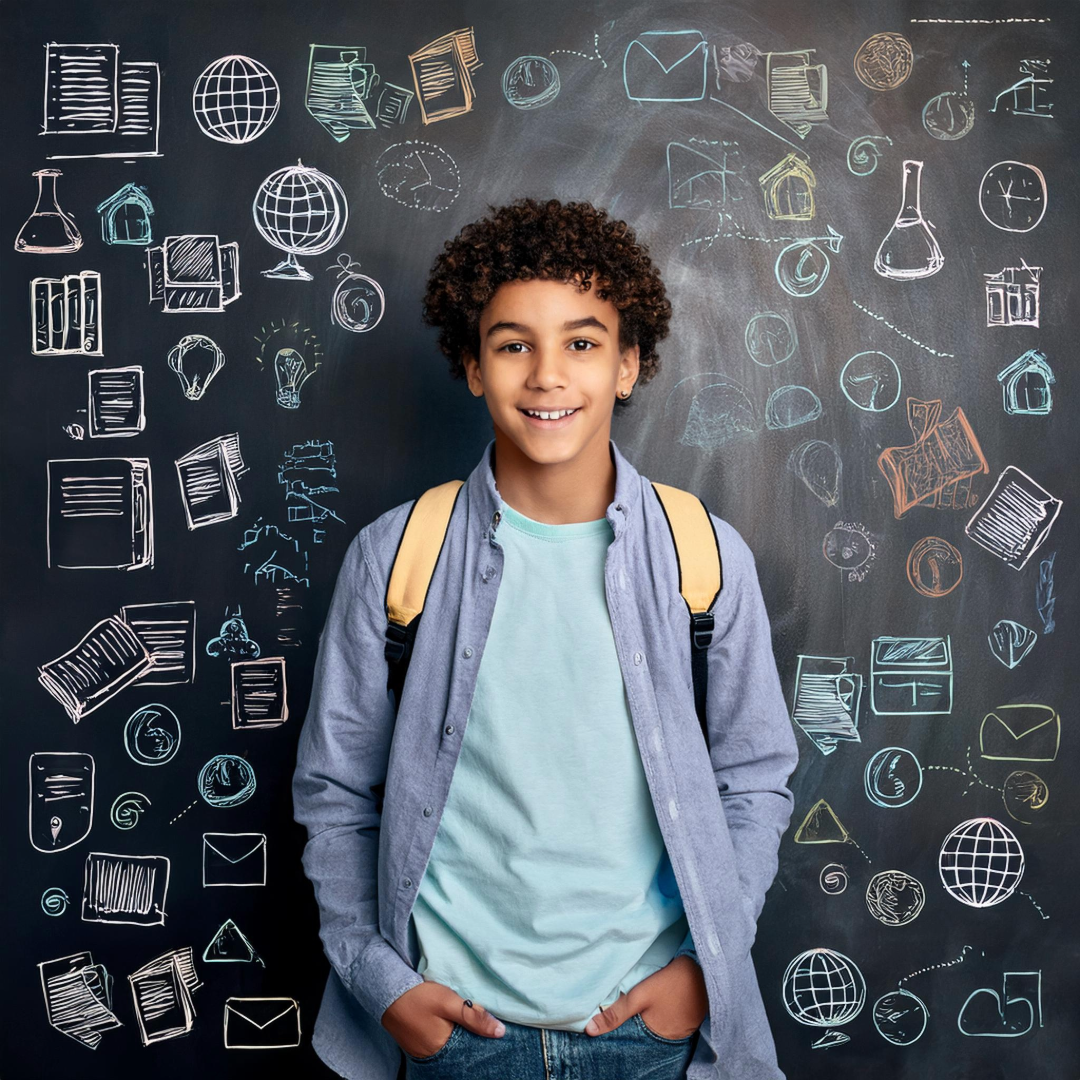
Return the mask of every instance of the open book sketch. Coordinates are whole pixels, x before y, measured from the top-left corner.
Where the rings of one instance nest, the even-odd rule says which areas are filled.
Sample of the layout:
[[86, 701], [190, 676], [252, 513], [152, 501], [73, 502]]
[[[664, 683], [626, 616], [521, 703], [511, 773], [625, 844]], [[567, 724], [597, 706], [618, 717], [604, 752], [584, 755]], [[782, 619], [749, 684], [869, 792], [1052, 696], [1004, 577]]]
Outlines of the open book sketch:
[[137, 680], [139, 686], [186, 684], [194, 682], [196, 657], [196, 610], [194, 601], [173, 601], [123, 605], [121, 609], [121, 617], [135, 632], [150, 654], [152, 667]]
[[237, 479], [248, 471], [241, 454], [238, 433], [233, 433], [213, 439], [194, 448], [175, 462], [188, 528], [192, 530], [236, 517], [239, 509], [240, 499]]
[[203, 985], [195, 971], [192, 947], [187, 946], [166, 952], [128, 976], [142, 1043], [146, 1046], [161, 1041], [189, 1034], [192, 1029], [195, 1012], [191, 997], [192, 993]]
[[304, 107], [338, 143], [345, 141], [353, 131], [371, 130], [376, 127], [369, 105], [372, 92], [381, 80], [373, 64], [366, 62], [366, 48], [361, 46], [336, 46], [311, 44]]
[[38, 963], [38, 967], [48, 1020], [51, 1027], [90, 1049], [96, 1049], [102, 1038], [102, 1033], [124, 1026], [114, 1012], [112, 996], [113, 979], [103, 965], [94, 963], [90, 951], [83, 951], [67, 956]]
[[95, 764], [91, 754], [76, 752], [34, 752], [29, 757], [29, 835], [32, 846], [40, 852], [55, 853], [69, 849], [89, 835], [93, 823]]
[[165, 925], [165, 905], [170, 873], [170, 859], [162, 856], [140, 856], [99, 852], [91, 852], [86, 856], [81, 917], [83, 921], [148, 927]]
[[76, 355], [103, 356], [102, 315], [102, 290], [100, 272], [88, 270], [58, 278], [38, 277], [30, 281], [31, 350], [34, 355]]
[[859, 709], [864, 678], [853, 671], [854, 659], [850, 657], [843, 658], [800, 655], [795, 686], [792, 719], [826, 757], [834, 752], [839, 741], [861, 742], [858, 731]]
[[1019, 468], [1009, 465], [999, 476], [992, 490], [974, 513], [964, 530], [969, 538], [1016, 570], [1020, 571], [1046, 538], [1064, 504]]
[[445, 34], [408, 56], [421, 113], [422, 122], [426, 125], [444, 119], [465, 114], [472, 109], [475, 92], [472, 80], [472, 72], [482, 65], [477, 55], [474, 28], [468, 27]]

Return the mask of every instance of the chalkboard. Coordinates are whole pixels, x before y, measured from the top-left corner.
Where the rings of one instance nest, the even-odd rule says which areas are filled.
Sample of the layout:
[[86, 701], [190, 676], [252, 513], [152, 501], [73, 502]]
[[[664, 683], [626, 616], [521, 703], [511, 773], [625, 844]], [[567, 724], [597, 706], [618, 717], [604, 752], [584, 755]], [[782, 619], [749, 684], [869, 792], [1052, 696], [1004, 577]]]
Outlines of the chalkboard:
[[[65, 2], [4, 4], [3, 63], [3, 461], [5, 941], [4, 1077], [327, 1075], [309, 1043], [327, 971], [289, 788], [320, 630], [346, 544], [375, 515], [473, 467], [492, 432], [484, 405], [452, 379], [419, 310], [425, 277], [444, 240], [492, 207], [522, 195], [589, 200], [631, 223], [661, 269], [676, 313], [657, 377], [614, 422], [612, 437], [643, 475], [697, 491], [754, 549], [800, 750], [793, 815], [754, 951], [782, 1067], [788, 1077], [1075, 1077], [1078, 940], [1075, 923], [1076, 735], [1068, 674], [1077, 608], [1072, 346], [1076, 307], [1075, 3], [647, 3]], [[274, 1049], [246, 1050], [256, 1019], [274, 1015]], [[171, 1007], [157, 1018], [147, 1001], [163, 985]]]

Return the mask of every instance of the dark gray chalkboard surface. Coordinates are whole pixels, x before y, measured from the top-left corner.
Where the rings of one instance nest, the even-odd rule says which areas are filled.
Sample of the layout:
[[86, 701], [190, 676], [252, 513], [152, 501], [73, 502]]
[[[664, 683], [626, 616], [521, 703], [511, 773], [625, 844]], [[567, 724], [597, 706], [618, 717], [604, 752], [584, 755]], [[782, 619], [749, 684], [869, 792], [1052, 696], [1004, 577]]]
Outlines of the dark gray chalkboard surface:
[[[320, 630], [343, 551], [359, 527], [432, 484], [467, 475], [492, 432], [484, 405], [451, 379], [419, 312], [425, 276], [443, 241], [492, 206], [522, 195], [588, 199], [632, 223], [664, 273], [676, 314], [658, 377], [615, 422], [612, 437], [645, 476], [695, 490], [754, 550], [801, 751], [794, 813], [754, 954], [784, 1071], [790, 1077], [1063, 1078], [1080, 1076], [1075, 677], [1077, 589], [1075, 390], [1078, 6], [1072, 2], [431, 3], [9, 0], [3, 7], [2, 447], [4, 958], [3, 1077], [324, 1076], [309, 1041], [327, 970], [288, 788]], [[242, 1051], [246, 1009], [278, 1010], [283, 1043], [299, 1013], [300, 1047]], [[137, 1014], [132, 1000], [156, 977], [171, 985], [176, 1007], [165, 1022]], [[414, 81], [416, 53], [442, 58], [451, 90]]]

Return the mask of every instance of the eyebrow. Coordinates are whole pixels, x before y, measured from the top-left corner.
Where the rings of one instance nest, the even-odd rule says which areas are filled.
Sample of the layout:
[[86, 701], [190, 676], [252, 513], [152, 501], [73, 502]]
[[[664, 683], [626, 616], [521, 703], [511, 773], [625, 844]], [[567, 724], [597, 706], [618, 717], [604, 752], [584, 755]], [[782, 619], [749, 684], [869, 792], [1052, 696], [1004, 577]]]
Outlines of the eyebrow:
[[[566, 331], [580, 329], [586, 327], [594, 327], [609, 334], [608, 328], [599, 320], [591, 315], [578, 319], [564, 322], [562, 329]], [[487, 332], [488, 337], [500, 330], [508, 330], [523, 333], [529, 332], [530, 328], [524, 324], [508, 321], [500, 321], [492, 325]]]

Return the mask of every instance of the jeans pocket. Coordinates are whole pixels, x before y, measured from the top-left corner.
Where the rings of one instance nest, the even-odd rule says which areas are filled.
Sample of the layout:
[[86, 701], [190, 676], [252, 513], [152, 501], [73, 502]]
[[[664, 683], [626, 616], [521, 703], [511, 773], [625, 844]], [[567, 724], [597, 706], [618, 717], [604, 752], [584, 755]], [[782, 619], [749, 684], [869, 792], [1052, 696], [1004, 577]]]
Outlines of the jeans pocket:
[[634, 1015], [633, 1019], [640, 1030], [649, 1037], [664, 1044], [673, 1045], [680, 1045], [688, 1043], [693, 1037], [693, 1033], [681, 1038], [669, 1038], [659, 1034], [648, 1027], [642, 1018], [640, 1013]]
[[430, 1055], [418, 1056], [410, 1054], [406, 1051], [402, 1052], [415, 1064], [424, 1064], [433, 1062], [441, 1057], [458, 1038], [462, 1030], [462, 1026], [454, 1021], [454, 1025], [450, 1034], [442, 1046]]

